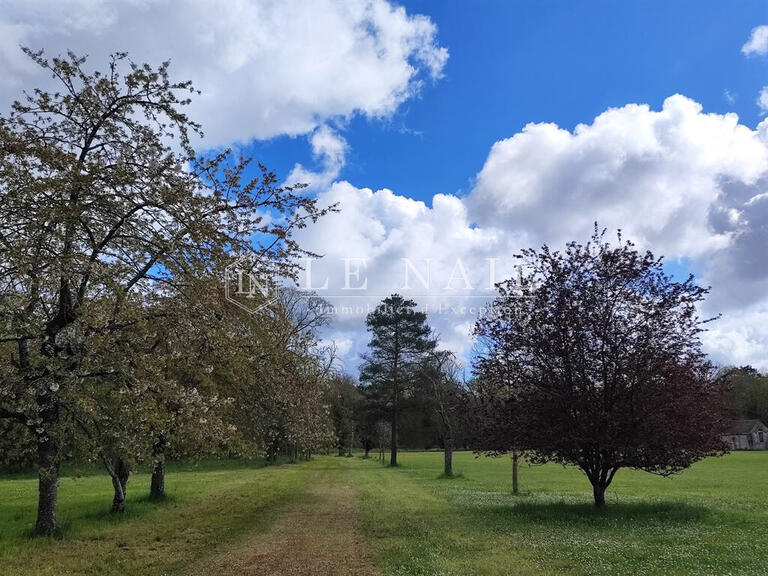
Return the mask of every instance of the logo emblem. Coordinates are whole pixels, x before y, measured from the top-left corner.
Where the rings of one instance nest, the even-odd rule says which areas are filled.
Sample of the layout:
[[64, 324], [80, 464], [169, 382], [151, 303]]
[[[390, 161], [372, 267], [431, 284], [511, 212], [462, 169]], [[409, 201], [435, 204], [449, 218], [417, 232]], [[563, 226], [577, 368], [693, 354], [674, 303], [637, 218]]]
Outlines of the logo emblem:
[[257, 259], [252, 254], [240, 257], [225, 268], [225, 298], [250, 314], [254, 314], [266, 308], [277, 301], [279, 297], [279, 290], [277, 286], [264, 272], [259, 270]]

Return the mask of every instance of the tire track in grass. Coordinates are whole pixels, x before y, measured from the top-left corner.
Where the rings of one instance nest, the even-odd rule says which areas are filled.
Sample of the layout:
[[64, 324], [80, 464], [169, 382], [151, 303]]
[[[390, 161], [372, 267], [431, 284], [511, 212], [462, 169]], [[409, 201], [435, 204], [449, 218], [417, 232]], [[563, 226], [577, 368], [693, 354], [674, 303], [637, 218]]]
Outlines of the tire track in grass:
[[358, 507], [355, 487], [349, 476], [343, 477], [341, 469], [335, 470], [331, 467], [321, 471], [307, 491], [296, 495], [279, 513], [277, 520], [270, 529], [218, 555], [204, 564], [193, 569], [190, 574], [226, 576], [231, 575], [285, 576], [324, 575], [355, 576], [371, 576], [376, 573], [366, 555], [358, 527]]

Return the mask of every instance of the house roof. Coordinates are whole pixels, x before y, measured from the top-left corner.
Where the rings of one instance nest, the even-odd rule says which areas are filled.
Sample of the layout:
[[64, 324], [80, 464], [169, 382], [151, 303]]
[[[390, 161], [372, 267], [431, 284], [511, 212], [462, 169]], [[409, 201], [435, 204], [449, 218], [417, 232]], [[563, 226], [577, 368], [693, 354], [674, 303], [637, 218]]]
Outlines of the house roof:
[[759, 420], [755, 419], [750, 419], [746, 420], [738, 420], [731, 422], [726, 434], [736, 435], [748, 434], [758, 429], [766, 430], [766, 426]]

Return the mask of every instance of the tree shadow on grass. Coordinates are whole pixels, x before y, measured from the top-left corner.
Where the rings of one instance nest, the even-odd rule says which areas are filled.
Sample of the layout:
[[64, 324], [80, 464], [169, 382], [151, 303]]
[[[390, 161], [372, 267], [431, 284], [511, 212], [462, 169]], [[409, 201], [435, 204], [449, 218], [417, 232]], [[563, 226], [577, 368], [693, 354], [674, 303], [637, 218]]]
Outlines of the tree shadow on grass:
[[111, 510], [111, 499], [107, 498], [89, 503], [86, 510], [82, 510], [77, 515], [78, 521], [92, 522], [97, 521], [114, 524], [137, 519], [156, 510], [171, 507], [180, 502], [176, 496], [167, 493], [160, 499], [152, 499], [147, 493], [136, 496], [129, 496], [124, 511], [116, 512]]
[[684, 502], [627, 502], [609, 503], [600, 509], [589, 503], [555, 502], [521, 502], [514, 505], [496, 507], [488, 511], [499, 519], [513, 517], [524, 522], [547, 524], [561, 524], [573, 526], [614, 527], [625, 526], [629, 527], [648, 526], [661, 524], [668, 525], [696, 523], [704, 521], [711, 513], [709, 509], [703, 506], [692, 505]]
[[462, 473], [455, 473], [448, 475], [443, 472], [439, 475], [437, 477], [438, 480], [465, 480], [464, 474]]

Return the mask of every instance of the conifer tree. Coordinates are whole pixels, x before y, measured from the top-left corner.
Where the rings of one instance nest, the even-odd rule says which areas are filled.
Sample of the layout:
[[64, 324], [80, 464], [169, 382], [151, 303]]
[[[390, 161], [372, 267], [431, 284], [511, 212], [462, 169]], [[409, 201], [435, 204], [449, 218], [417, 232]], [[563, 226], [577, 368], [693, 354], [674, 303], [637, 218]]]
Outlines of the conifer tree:
[[426, 313], [416, 310], [416, 303], [397, 294], [393, 294], [385, 299], [367, 316], [366, 324], [372, 338], [368, 346], [370, 351], [364, 358], [360, 379], [366, 385], [364, 389], [370, 402], [381, 407], [388, 416], [391, 424], [391, 447], [390, 466], [397, 466], [398, 441], [398, 420], [403, 398], [410, 393], [412, 387], [418, 380], [418, 374], [427, 355], [435, 349], [436, 342], [428, 325]]

